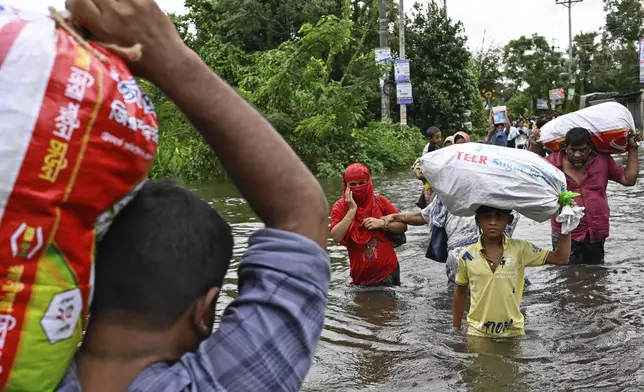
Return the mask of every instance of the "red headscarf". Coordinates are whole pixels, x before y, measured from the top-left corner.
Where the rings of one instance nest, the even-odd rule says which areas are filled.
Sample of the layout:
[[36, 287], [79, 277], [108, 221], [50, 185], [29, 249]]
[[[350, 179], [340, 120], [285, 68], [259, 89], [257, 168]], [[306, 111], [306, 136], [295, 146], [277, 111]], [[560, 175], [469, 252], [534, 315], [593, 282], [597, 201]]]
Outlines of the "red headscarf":
[[345, 170], [343, 177], [343, 193], [340, 201], [345, 210], [350, 209], [344, 198], [344, 194], [349, 182], [359, 182], [366, 181], [364, 185], [348, 187], [351, 189], [353, 198], [358, 207], [355, 218], [347, 232], [347, 237], [349, 237], [357, 244], [365, 244], [371, 240], [377, 231], [370, 231], [361, 225], [364, 219], [371, 217], [378, 218], [382, 217], [382, 212], [376, 199], [370, 174], [369, 169], [363, 165], [358, 163], [354, 163]]

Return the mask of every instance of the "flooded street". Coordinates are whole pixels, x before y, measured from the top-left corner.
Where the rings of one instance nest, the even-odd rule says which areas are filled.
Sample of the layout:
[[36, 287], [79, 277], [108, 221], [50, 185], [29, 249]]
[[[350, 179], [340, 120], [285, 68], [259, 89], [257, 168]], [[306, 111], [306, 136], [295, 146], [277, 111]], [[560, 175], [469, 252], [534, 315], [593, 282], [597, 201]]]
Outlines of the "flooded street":
[[[428, 238], [427, 227], [410, 228], [407, 244], [397, 249], [401, 266], [402, 287], [391, 289], [357, 289], [350, 286], [348, 257], [344, 248], [329, 241], [332, 267], [332, 275], [324, 332], [303, 390], [308, 391], [644, 391], [644, 212], [644, 179], [641, 171], [639, 185], [629, 188], [610, 183], [609, 198], [612, 212], [610, 237], [606, 244], [606, 266], [549, 266], [526, 269], [526, 274], [533, 284], [525, 290], [522, 309], [526, 316], [526, 337], [506, 340], [476, 340], [454, 333], [452, 329], [451, 297], [447, 294], [445, 266], [424, 258]], [[236, 296], [236, 268], [246, 246], [249, 233], [262, 226], [230, 184], [197, 189], [233, 224], [235, 239], [235, 254], [218, 307], [218, 314]], [[414, 204], [421, 190], [420, 182], [411, 178], [409, 173], [399, 173], [373, 178], [377, 192], [387, 196], [400, 211], [416, 211]], [[522, 217], [514, 237], [528, 239], [543, 247], [550, 247], [550, 222], [538, 224]], [[331, 204], [340, 194], [340, 179], [323, 183]]]

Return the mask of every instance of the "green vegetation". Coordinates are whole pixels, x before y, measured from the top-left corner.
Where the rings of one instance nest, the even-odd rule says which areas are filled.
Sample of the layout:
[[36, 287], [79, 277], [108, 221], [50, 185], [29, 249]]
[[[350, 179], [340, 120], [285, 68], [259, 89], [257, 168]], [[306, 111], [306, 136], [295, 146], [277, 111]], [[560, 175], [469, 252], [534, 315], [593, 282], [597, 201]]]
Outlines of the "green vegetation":
[[[534, 115], [536, 98], [547, 98], [549, 89], [574, 86], [577, 92], [611, 91], [626, 92], [637, 88], [638, 61], [635, 42], [643, 33], [644, 14], [637, 0], [604, 0], [607, 24], [603, 31], [578, 34], [574, 42], [573, 83], [569, 83], [568, 60], [562, 49], [551, 47], [545, 38], [537, 35], [515, 39], [503, 47], [492, 47], [471, 54], [467, 49], [462, 23], [451, 21], [434, 1], [424, 6], [416, 3], [405, 19], [406, 40], [414, 91], [414, 104], [408, 107], [409, 127], [399, 127], [392, 71], [387, 82], [391, 92], [392, 121], [380, 122], [380, 97], [379, 76], [382, 71], [374, 62], [374, 48], [378, 47], [378, 0], [185, 0], [187, 14], [170, 15], [186, 43], [202, 57], [206, 63], [258, 109], [274, 126], [315, 174], [325, 177], [338, 175], [351, 162], [362, 162], [377, 172], [407, 167], [417, 157], [425, 143], [419, 131], [435, 124], [447, 135], [463, 129], [465, 121], [473, 124], [473, 140], [481, 140], [488, 130], [484, 91], [495, 91], [490, 103], [508, 106], [512, 115]], [[161, 126], [161, 144], [151, 175], [156, 178], [175, 177], [190, 181], [202, 181], [225, 176], [213, 155], [177, 108], [152, 85], [143, 82], [143, 87], [155, 103]], [[387, 0], [391, 48], [395, 58], [398, 50], [398, 18], [397, 1]], [[558, 110], [575, 110], [575, 103], [566, 101], [569, 106]]]

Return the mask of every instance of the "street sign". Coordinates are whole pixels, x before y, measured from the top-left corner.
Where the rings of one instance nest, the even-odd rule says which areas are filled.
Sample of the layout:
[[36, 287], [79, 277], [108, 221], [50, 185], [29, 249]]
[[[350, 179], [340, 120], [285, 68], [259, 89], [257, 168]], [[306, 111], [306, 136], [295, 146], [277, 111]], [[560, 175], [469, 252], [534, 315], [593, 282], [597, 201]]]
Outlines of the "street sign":
[[397, 105], [409, 105], [413, 103], [412, 87], [411, 83], [396, 83], [397, 99]]
[[639, 77], [640, 83], [644, 83], [644, 38], [641, 38], [640, 40], [639, 55], [640, 73]]
[[394, 67], [395, 83], [400, 83], [411, 82], [410, 75], [410, 63], [408, 59], [399, 59], [395, 60]]
[[375, 51], [375, 59], [377, 64], [382, 65], [391, 63], [392, 59], [390, 48], [377, 48]]

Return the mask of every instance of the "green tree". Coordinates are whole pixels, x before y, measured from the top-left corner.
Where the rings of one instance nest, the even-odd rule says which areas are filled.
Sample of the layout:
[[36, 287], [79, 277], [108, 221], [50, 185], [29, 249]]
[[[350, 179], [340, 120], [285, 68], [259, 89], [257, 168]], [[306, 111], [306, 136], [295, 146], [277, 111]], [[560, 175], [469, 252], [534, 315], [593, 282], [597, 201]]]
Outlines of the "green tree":
[[197, 32], [198, 41], [206, 42], [213, 36], [219, 37], [222, 43], [234, 44], [246, 52], [253, 52], [277, 48], [281, 43], [296, 38], [300, 27], [306, 23], [315, 23], [321, 16], [330, 14], [339, 15], [343, 0], [309, 0], [305, 1], [277, 0], [186, 0], [185, 3]]
[[520, 115], [525, 117], [529, 115], [531, 110], [532, 105], [532, 101], [530, 97], [522, 93], [520, 93], [513, 96], [506, 103], [507, 108], [509, 113], [515, 118]]
[[530, 37], [523, 36], [508, 43], [504, 49], [505, 75], [509, 79], [511, 88], [524, 91], [532, 100], [548, 97], [551, 89], [566, 86], [563, 74], [566, 70], [565, 61], [562, 54], [553, 50], [544, 37], [535, 34]]
[[414, 103], [409, 110], [410, 122], [423, 130], [434, 124], [448, 133], [461, 128], [464, 121], [464, 113], [472, 108], [472, 100], [476, 93], [477, 87], [476, 76], [470, 66], [470, 55], [465, 46], [466, 40], [462, 24], [446, 17], [444, 10], [432, 1], [425, 6], [415, 2], [412, 15], [407, 21], [406, 30], [406, 40], [411, 67], [414, 99]]
[[639, 62], [637, 41], [644, 36], [644, 12], [640, 0], [604, 0], [604, 8], [606, 12], [606, 25], [602, 32], [599, 48], [594, 55], [590, 72], [590, 91], [612, 91], [624, 93], [634, 91], [639, 88]]
[[574, 73], [576, 81], [576, 89], [581, 96], [587, 91], [587, 87], [592, 89], [593, 71], [593, 63], [595, 60], [595, 55], [599, 52], [600, 48], [599, 42], [596, 41], [600, 33], [594, 32], [589, 32], [585, 33], [581, 33], [575, 36], [573, 42], [573, 55]]
[[644, 8], [641, 0], [604, 0], [604, 9], [606, 12], [606, 31], [615, 42], [617, 44], [631, 43], [644, 37]]
[[482, 49], [473, 54], [473, 66], [478, 72], [479, 77], [478, 84], [478, 91], [490, 91], [493, 89], [500, 93], [502, 91], [503, 48], [498, 46], [491, 46], [486, 49]]

